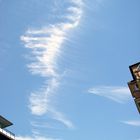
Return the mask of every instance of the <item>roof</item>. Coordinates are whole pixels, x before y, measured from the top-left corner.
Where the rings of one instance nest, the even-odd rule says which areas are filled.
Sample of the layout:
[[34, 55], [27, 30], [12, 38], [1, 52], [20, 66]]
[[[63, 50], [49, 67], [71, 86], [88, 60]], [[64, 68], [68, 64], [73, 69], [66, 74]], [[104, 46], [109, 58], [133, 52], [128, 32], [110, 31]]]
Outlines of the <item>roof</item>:
[[12, 123], [0, 115], [0, 128], [3, 128], [13, 125]]

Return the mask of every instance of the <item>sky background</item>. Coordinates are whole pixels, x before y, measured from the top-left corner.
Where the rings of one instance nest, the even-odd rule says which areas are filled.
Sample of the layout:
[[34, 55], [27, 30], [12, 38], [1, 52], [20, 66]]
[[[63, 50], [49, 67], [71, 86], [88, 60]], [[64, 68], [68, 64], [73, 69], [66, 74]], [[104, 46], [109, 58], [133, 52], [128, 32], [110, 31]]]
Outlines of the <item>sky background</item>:
[[1, 76], [0, 85], [0, 114], [15, 124], [8, 129], [16, 134], [16, 140], [107, 140], [140, 140], [140, 117], [130, 92], [127, 86], [127, 82], [133, 80], [128, 67], [131, 65], [140, 61], [139, 53], [140, 51], [140, 0], [15, 0], [11, 1], [7, 0], [0, 0], [0, 78]]

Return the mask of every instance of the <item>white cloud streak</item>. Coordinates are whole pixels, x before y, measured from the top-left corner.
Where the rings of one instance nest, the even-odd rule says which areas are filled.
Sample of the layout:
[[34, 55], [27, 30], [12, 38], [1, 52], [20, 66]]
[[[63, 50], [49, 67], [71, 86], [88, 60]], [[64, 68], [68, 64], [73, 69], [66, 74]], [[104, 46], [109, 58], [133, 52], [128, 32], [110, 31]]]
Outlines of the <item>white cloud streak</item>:
[[61, 139], [56, 139], [43, 137], [39, 136], [32, 137], [28, 136], [22, 137], [24, 136], [18, 136], [14, 139], [19, 140], [59, 140]]
[[33, 92], [30, 97], [29, 102], [30, 100], [29, 108], [31, 108], [32, 115], [33, 114], [40, 116], [44, 114], [49, 111], [51, 107], [50, 106], [50, 97], [53, 92], [54, 92], [55, 88], [57, 88], [59, 84], [56, 78], [52, 78], [48, 83], [49, 84], [45, 85], [41, 90], [40, 88], [40, 91]]
[[121, 121], [122, 123], [133, 126], [140, 127], [140, 120], [131, 120], [127, 121]]
[[[75, 128], [74, 124], [62, 113], [52, 108], [50, 107], [52, 106], [47, 107], [49, 108], [48, 111], [49, 117], [50, 115], [52, 119], [61, 123], [62, 125], [63, 123], [63, 126], [67, 127], [65, 128], [70, 128], [71, 129]], [[51, 128], [55, 128], [52, 126], [50, 126], [49, 122], [48, 124], [45, 122], [40, 123], [42, 122], [37, 123], [39, 122], [32, 122], [32, 126], [37, 127], [42, 127]]]
[[[31, 49], [33, 61], [29, 64], [27, 66], [29, 70], [32, 74], [37, 74], [43, 77], [46, 77], [47, 81], [50, 81], [46, 84], [42, 86], [44, 87], [42, 88], [38, 91], [31, 93], [29, 100], [29, 107], [30, 109], [32, 114], [35, 115], [40, 116], [45, 114], [51, 112], [53, 119], [55, 119], [59, 121], [69, 128], [73, 128], [73, 124], [61, 113], [57, 111], [51, 110], [50, 97], [53, 93], [54, 94], [59, 85], [61, 77], [61, 75], [58, 71], [59, 68], [57, 64], [57, 61], [61, 51], [62, 51], [62, 47], [64, 42], [68, 37], [68, 33], [73, 29], [79, 25], [82, 16], [83, 10], [82, 8], [83, 4], [82, 0], [70, 0], [71, 5], [66, 9], [68, 13], [63, 21], [52, 25], [52, 24], [47, 27], [43, 27], [36, 29], [28, 29], [25, 34], [21, 36], [21, 40], [25, 43], [25, 47], [29, 49]], [[28, 137], [24, 139], [27, 140], [32, 140], [32, 138], [28, 138]], [[45, 139], [41, 138], [38, 140], [47, 140], [49, 139]], [[20, 140], [23, 138], [19, 139]]]
[[60, 112], [59, 112], [55, 110], [51, 110], [53, 119], [54, 119], [62, 123], [62, 124], [68, 128], [70, 128], [70, 129], [74, 128], [74, 124], [69, 120], [67, 119], [65, 115]]
[[131, 96], [130, 97], [130, 92], [128, 88], [127, 87], [115, 86], [100, 86], [98, 87], [94, 87], [89, 89], [88, 92], [96, 95], [105, 97], [119, 103], [124, 103], [129, 100]]

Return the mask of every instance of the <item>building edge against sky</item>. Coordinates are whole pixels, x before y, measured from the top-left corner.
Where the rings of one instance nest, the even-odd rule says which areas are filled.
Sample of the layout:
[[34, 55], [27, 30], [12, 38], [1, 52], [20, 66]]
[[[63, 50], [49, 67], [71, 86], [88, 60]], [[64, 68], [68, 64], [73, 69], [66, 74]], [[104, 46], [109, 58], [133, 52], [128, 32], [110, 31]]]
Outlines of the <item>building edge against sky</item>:
[[140, 62], [137, 63], [130, 66], [129, 67], [131, 73], [133, 78], [133, 81], [132, 79], [129, 83], [128, 81], [128, 86], [132, 95], [132, 96], [134, 99], [138, 112], [140, 113]]
[[14, 124], [12, 123], [8, 120], [2, 116], [0, 114], [0, 140], [15, 140], [15, 134], [14, 134], [8, 130], [6, 129], [9, 125], [10, 126]]

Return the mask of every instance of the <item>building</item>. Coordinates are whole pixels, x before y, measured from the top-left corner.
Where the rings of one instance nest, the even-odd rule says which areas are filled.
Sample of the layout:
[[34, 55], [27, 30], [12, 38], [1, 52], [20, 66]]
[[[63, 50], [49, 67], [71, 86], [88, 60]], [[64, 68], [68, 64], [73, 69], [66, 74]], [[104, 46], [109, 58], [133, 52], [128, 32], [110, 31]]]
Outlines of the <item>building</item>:
[[12, 123], [0, 115], [0, 140], [15, 140], [15, 135], [13, 133], [6, 129], [7, 127], [13, 125]]
[[137, 108], [140, 114], [140, 62], [137, 63], [130, 66], [129, 67], [133, 80], [132, 79], [129, 83], [128, 81], [128, 86], [132, 95], [133, 98], [135, 102]]

